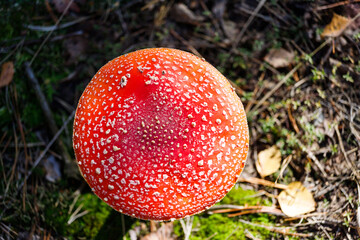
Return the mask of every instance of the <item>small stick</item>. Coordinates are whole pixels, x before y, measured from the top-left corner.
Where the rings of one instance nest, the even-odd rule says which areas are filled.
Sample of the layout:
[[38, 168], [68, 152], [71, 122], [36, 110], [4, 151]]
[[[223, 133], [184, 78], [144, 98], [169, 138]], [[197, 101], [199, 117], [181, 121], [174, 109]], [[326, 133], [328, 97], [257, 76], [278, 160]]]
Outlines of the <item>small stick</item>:
[[84, 16], [86, 17], [81, 17], [73, 21], [65, 23], [60, 25], [46, 26], [28, 25], [26, 27], [31, 30], [35, 31], [46, 32], [53, 32], [53, 31], [62, 29], [70, 27], [84, 21], [85, 21], [92, 17], [90, 16]]
[[237, 46], [244, 34], [247, 29], [253, 20], [264, 4], [265, 4], [266, 0], [261, 0], [251, 15], [247, 21], [239, 34], [236, 38], [233, 45], [233, 49], [236, 49]]
[[63, 18], [68, 11], [74, 0], [70, 0], [67, 5], [64, 11], [58, 20], [55, 25], [55, 28], [51, 30], [39, 47], [34, 55], [31, 60], [29, 64], [30, 67], [31, 65], [43, 47], [48, 40], [55, 29], [56, 29]]
[[49, 13], [51, 18], [52, 18], [55, 23], [56, 21], [57, 23], [58, 19], [54, 13], [50, 5], [49, 0], [45, 0], [45, 4], [46, 8]]
[[[14, 50], [0, 62], [0, 66], [4, 62], [9, 58], [9, 55], [11, 56], [19, 47], [20, 46], [25, 46], [40, 43], [42, 39], [38, 39], [26, 40], [26, 42], [24, 37], [19, 43], [13, 44], [9, 46], [5, 47], [0, 47], [0, 52], [2, 53], [6, 53], [10, 51], [11, 49], [15, 48]], [[62, 35], [59, 35], [55, 36], [49, 40], [49, 42], [53, 42], [58, 41], [75, 36], [79, 36], [83, 35], [83, 31], [81, 30], [73, 32]]]
[[39, 83], [37, 79], [34, 74], [29, 62], [26, 62], [25, 65], [26, 71], [29, 81], [32, 86], [34, 90], [39, 103], [44, 114], [50, 130], [53, 135], [58, 131], [55, 121], [49, 106], [45, 97], [42, 91]]
[[284, 221], [291, 221], [304, 218], [312, 217], [317, 216], [326, 215], [329, 213], [325, 212], [322, 212], [318, 213], [311, 213], [306, 215], [302, 215], [294, 217], [285, 218]]
[[325, 170], [324, 168], [313, 152], [306, 147], [305, 145], [300, 142], [299, 143], [300, 149], [307, 154], [307, 158], [308, 156], [315, 164], [319, 169], [323, 176], [323, 177], [327, 178], [328, 176], [328, 175]]
[[340, 148], [344, 156], [347, 163], [351, 169], [353, 174], [355, 175], [357, 180], [359, 180], [360, 178], [360, 176], [357, 170], [357, 168], [353, 162], [349, 159], [344, 147], [343, 142], [341, 138], [341, 135], [339, 131], [338, 127], [339, 126], [335, 127], [335, 131], [337, 135], [339, 142]]
[[244, 215], [248, 214], [261, 213], [267, 213], [278, 216], [285, 216], [283, 212], [281, 210], [274, 207], [271, 207], [263, 206], [259, 209], [255, 209], [243, 211], [237, 212], [239, 213], [228, 214], [228, 217], [232, 217]]
[[[295, 73], [303, 64], [304, 63], [300, 62], [280, 81], [259, 101], [251, 111], [253, 112], [259, 109], [260, 106], [270, 97]], [[324, 47], [329, 43], [331, 42], [331, 38], [329, 38], [325, 41], [309, 55], [312, 57], [313, 56]]]
[[70, 121], [74, 117], [75, 113], [75, 111], [72, 112], [72, 113], [64, 123], [62, 127], [59, 130], [53, 137], [46, 147], [42, 152], [38, 158], [37, 158], [32, 167], [29, 171], [26, 177], [23, 181], [19, 186], [19, 189], [23, 186], [25, 181], [27, 181], [29, 177], [32, 173], [33, 171], [40, 162], [47, 152], [57, 139]]
[[352, 3], [360, 2], [360, 0], [354, 0], [350, 1], [344, 1], [331, 4], [318, 7], [315, 9], [319, 11], [324, 10], [331, 8], [333, 8], [344, 5]]
[[0, 229], [9, 236], [14, 239], [18, 236], [18, 233], [16, 232], [10, 227], [6, 225], [2, 222], [0, 222]]
[[245, 224], [254, 226], [266, 229], [270, 231], [271, 231], [285, 235], [293, 236], [297, 237], [301, 237], [305, 238], [313, 236], [312, 234], [307, 234], [292, 232], [289, 231], [293, 229], [288, 227], [285, 228], [270, 226], [263, 225], [254, 223], [240, 219], [239, 220], [239, 221]]
[[227, 213], [240, 211], [245, 210], [249, 210], [260, 209], [264, 206], [238, 206], [235, 208], [229, 208], [219, 209], [207, 212], [210, 214]]
[[245, 229], [244, 232], [246, 237], [253, 240], [259, 240], [261, 239], [257, 238], [254, 236], [253, 235], [248, 229]]
[[[281, 210], [274, 207], [264, 206], [237, 206], [234, 208], [227, 208], [214, 210], [209, 212], [209, 214], [232, 213], [227, 216], [229, 217], [233, 217], [247, 214], [260, 213], [270, 213], [274, 215], [284, 216], [282, 215], [284, 215], [282, 211]], [[238, 213], [233, 213], [233, 212], [237, 212]]]
[[258, 178], [252, 177], [247, 178], [239, 177], [238, 181], [241, 182], [246, 182], [254, 184], [267, 186], [282, 189], [287, 189], [287, 185], [275, 183], [267, 180]]
[[81, 203], [78, 207], [71, 215], [67, 222], [68, 226], [69, 225], [75, 221], [77, 219], [85, 215], [90, 212], [88, 210], [82, 211], [84, 212], [79, 213], [83, 206], [83, 203]]
[[238, 226], [234, 229], [233, 230], [225, 239], [226, 240], [228, 240], [239, 228], [239, 226]]
[[[36, 96], [39, 102], [46, 119], [46, 121], [50, 130], [52, 135], [56, 135], [59, 130], [57, 126], [56, 125], [52, 112], [42, 91], [39, 83], [37, 79], [34, 74], [29, 62], [26, 62], [25, 65], [27, 75], [30, 82], [35, 91]], [[61, 139], [57, 139], [56, 143], [58, 149], [61, 153], [61, 155], [64, 161], [65, 165], [70, 166], [73, 162], [71, 157], [64, 143]], [[69, 172], [71, 176], [75, 177], [76, 175]]]
[[119, 20], [121, 24], [122, 29], [124, 33], [128, 34], [128, 27], [125, 21], [122, 13], [120, 8], [116, 10], [115, 13], [118, 17]]
[[[255, 103], [256, 99], [255, 99], [258, 92], [260, 88], [259, 89], [259, 84], [257, 84], [254, 89], [253, 92], [252, 98], [249, 100], [245, 108], [245, 112], [248, 113], [250, 109], [253, 105]], [[265, 72], [262, 74], [261, 75], [259, 81], [262, 81], [264, 76], [265, 76]], [[261, 89], [262, 91], [262, 88]]]
[[289, 104], [288, 107], [288, 115], [291, 123], [296, 133], [300, 133], [298, 132], [300, 131], [296, 121], [294, 117], [293, 117], [291, 104]]
[[201, 54], [187, 41], [183, 38], [175, 31], [172, 29], [170, 29], [170, 33], [176, 38], [182, 42], [186, 47], [188, 47], [191, 52], [197, 56], [201, 58], [202, 58]]
[[302, 63], [300, 62], [280, 81], [267, 93], [265, 95], [255, 106], [251, 111], [253, 112], [259, 109], [260, 106], [270, 97], [294, 74], [302, 65]]

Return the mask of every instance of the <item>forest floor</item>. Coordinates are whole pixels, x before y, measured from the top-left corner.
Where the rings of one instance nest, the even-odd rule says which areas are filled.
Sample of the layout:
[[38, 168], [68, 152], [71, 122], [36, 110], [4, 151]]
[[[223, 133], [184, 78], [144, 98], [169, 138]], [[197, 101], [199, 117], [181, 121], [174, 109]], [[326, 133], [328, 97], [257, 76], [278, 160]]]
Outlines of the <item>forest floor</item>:
[[74, 160], [72, 145], [72, 121], [79, 97], [97, 70], [108, 61], [120, 55], [139, 49], [151, 47], [170, 47], [184, 50], [204, 58], [227, 77], [243, 102], [248, 118], [250, 134], [250, 150], [245, 168], [235, 187], [220, 203], [193, 218], [191, 239], [359, 239], [360, 229], [360, 49], [360, 1], [314, 1], [186, 0], [182, 1], [144, 0], [58, 0], [24, 1], [0, 1], [0, 160], [0, 239], [182, 239], [184, 234], [179, 221], [158, 223], [137, 220], [117, 213], [96, 197], [79, 174], [77, 168], [69, 167]]

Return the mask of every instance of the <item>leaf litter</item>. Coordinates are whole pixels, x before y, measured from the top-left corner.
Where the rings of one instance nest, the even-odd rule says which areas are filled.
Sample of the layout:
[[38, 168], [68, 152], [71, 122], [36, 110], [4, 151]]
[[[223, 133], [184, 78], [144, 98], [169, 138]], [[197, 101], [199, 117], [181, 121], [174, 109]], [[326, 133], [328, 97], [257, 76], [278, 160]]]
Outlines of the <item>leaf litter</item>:
[[275, 146], [273, 146], [269, 148], [260, 152], [259, 152], [256, 163], [256, 168], [259, 173], [263, 178], [270, 175], [274, 173], [280, 168], [281, 160], [281, 154], [280, 150]]
[[1, 69], [0, 80], [0, 88], [8, 85], [13, 81], [13, 77], [15, 72], [14, 67], [14, 66], [13, 62], [6, 62], [2, 65]]
[[292, 217], [298, 216], [314, 211], [316, 206], [316, 203], [311, 193], [307, 188], [303, 186], [301, 182], [293, 182], [288, 185], [286, 189], [279, 194], [278, 199], [281, 209], [287, 216]]

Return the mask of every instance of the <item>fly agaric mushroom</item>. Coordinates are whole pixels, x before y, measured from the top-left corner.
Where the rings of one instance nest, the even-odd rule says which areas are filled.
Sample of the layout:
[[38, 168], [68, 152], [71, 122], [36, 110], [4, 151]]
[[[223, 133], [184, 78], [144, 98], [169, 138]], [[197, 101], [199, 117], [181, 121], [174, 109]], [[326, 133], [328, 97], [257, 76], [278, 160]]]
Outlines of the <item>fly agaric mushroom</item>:
[[248, 130], [246, 116], [241, 102], [225, 77], [206, 61], [184, 51], [164, 48], [154, 48], [136, 51], [116, 58], [105, 65], [97, 72], [81, 96], [77, 109], [74, 123], [73, 144], [78, 165], [83, 176], [96, 195], [117, 211], [138, 218], [148, 220], [170, 220], [182, 218], [198, 213], [208, 208], [223, 198], [236, 182], [244, 166], [248, 150]]

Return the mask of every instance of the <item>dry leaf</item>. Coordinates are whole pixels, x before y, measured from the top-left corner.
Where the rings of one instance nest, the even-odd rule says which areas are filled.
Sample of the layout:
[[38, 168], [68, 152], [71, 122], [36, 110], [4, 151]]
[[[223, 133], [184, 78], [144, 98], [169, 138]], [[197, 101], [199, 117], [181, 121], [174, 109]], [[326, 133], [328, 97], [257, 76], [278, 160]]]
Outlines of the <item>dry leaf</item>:
[[281, 208], [284, 213], [285, 214], [290, 217], [293, 217], [314, 211], [316, 204], [314, 199], [312, 195], [308, 189], [303, 186], [301, 182], [294, 182], [289, 184], [286, 190], [284, 190], [279, 194], [278, 199]]
[[267, 55], [265, 56], [264, 60], [274, 67], [277, 68], [287, 67], [287, 66], [293, 62], [295, 56], [294, 52], [285, 50], [286, 49], [281, 48], [277, 48], [275, 49], [271, 49]]
[[256, 166], [257, 170], [261, 176], [261, 177], [265, 177], [274, 173], [279, 169], [281, 160], [281, 153], [279, 149], [275, 146], [274, 146], [262, 151], [258, 154], [258, 157], [256, 162]]
[[224, 21], [223, 27], [224, 29], [224, 31], [227, 37], [232, 40], [235, 40], [238, 33], [239, 33], [237, 24], [235, 22], [231, 21]]
[[195, 13], [190, 10], [186, 5], [182, 3], [179, 3], [174, 5], [171, 12], [171, 16], [176, 22], [192, 24], [196, 25], [203, 21], [205, 17], [201, 16], [195, 15]]
[[2, 68], [0, 76], [0, 88], [6, 86], [10, 84], [13, 79], [14, 72], [14, 66], [13, 62], [5, 62], [2, 66]]
[[[60, 13], [63, 13], [67, 7], [71, 0], [53, 0], [53, 4], [55, 5], [55, 9]], [[75, 12], [80, 12], [80, 9], [77, 4], [73, 1], [69, 7], [69, 10]]]
[[331, 22], [327, 25], [325, 27], [322, 34], [321, 33], [321, 37], [337, 37], [342, 34], [342, 33], [346, 28], [349, 24], [350, 20], [347, 18], [342, 16], [335, 13], [334, 12]]
[[75, 36], [77, 37], [67, 38], [63, 43], [65, 48], [68, 54], [69, 58], [67, 59], [67, 63], [69, 64], [78, 62], [79, 60], [84, 54], [86, 52], [88, 43], [86, 39], [80, 36]]

